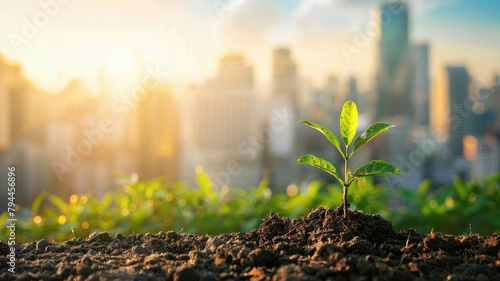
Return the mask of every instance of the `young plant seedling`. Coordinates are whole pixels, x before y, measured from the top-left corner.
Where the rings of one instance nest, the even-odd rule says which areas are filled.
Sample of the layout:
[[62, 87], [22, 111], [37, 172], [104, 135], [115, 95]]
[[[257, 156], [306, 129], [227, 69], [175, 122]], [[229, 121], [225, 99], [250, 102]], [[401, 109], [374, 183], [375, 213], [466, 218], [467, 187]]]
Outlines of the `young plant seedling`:
[[[298, 163], [303, 163], [311, 165], [320, 169], [332, 175], [343, 187], [343, 217], [346, 218], [348, 205], [347, 199], [348, 189], [351, 184], [363, 177], [396, 174], [401, 174], [400, 169], [382, 160], [373, 160], [361, 166], [351, 173], [349, 172], [348, 167], [349, 161], [355, 152], [368, 142], [380, 134], [390, 129], [395, 126], [380, 122], [375, 123], [368, 128], [359, 136], [354, 140], [358, 124], [358, 113], [356, 104], [352, 101], [347, 101], [343, 106], [340, 117], [340, 132], [345, 148], [343, 151], [337, 137], [328, 129], [316, 123], [305, 120], [298, 121], [319, 131], [335, 146], [342, 156], [344, 160], [344, 179], [338, 174], [335, 166], [328, 161], [310, 154], [306, 154], [297, 160]], [[353, 148], [350, 147], [354, 139]]]

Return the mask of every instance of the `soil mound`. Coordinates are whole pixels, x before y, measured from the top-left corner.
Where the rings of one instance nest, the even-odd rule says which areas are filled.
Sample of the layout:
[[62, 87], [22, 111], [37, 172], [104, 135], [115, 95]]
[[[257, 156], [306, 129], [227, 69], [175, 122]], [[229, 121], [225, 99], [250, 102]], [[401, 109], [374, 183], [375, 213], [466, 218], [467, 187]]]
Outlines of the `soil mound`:
[[286, 280], [478, 280], [500, 280], [500, 240], [498, 235], [485, 236], [477, 235], [452, 236], [435, 233], [421, 235], [412, 230], [395, 233], [390, 222], [377, 215], [368, 215], [358, 211], [349, 211], [348, 216], [343, 218], [341, 209], [336, 210], [316, 208], [306, 216], [295, 219], [284, 218], [273, 214], [264, 219], [260, 227], [248, 233], [232, 233], [213, 236], [184, 234], [173, 231], [132, 235], [115, 234], [113, 238], [106, 232], [94, 233], [85, 239], [79, 238], [60, 243], [43, 240], [16, 246], [16, 273], [9, 272], [9, 247], [4, 243], [0, 243], [0, 280], [168, 280], [174, 281], [261, 280], [277, 281]]
[[322, 238], [329, 237], [335, 241], [347, 240], [348, 241], [356, 237], [367, 240], [373, 243], [380, 243], [388, 239], [395, 238], [396, 234], [390, 221], [384, 219], [378, 215], [364, 214], [358, 211], [354, 211], [348, 210], [348, 215], [344, 220], [343, 215], [343, 211], [341, 207], [335, 210], [318, 207], [310, 212], [307, 216], [295, 219], [291, 219], [280, 217], [275, 213], [266, 218], [261, 225], [256, 231], [259, 237], [259, 246], [267, 246], [282, 241], [292, 243], [298, 246], [304, 246], [308, 244], [313, 244]]

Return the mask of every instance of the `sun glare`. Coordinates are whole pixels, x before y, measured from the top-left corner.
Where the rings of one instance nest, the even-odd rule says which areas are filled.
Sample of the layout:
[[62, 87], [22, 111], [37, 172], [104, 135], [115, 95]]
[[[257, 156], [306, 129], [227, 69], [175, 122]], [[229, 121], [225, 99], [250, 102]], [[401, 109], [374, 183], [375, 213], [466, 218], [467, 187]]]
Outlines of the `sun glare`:
[[131, 52], [125, 49], [118, 49], [110, 54], [106, 66], [106, 70], [113, 74], [124, 74], [128, 72], [132, 71], [134, 62], [133, 56]]
[[113, 82], [119, 80], [133, 78], [134, 76], [135, 59], [133, 54], [129, 49], [119, 48], [110, 52], [109, 56], [105, 63], [105, 73], [109, 80]]

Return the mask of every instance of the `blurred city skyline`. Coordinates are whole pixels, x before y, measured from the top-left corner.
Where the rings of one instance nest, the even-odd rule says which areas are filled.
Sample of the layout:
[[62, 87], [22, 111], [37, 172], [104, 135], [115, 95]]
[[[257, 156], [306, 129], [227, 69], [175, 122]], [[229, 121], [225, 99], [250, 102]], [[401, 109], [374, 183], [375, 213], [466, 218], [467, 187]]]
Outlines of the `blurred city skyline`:
[[[74, 78], [82, 79], [93, 91], [97, 92], [102, 74], [120, 91], [131, 87], [132, 83], [141, 78], [146, 68], [159, 65], [165, 73], [165, 80], [169, 82], [201, 82], [216, 75], [218, 59], [228, 52], [244, 53], [256, 70], [255, 81], [260, 90], [269, 93], [271, 50], [284, 45], [293, 50], [299, 74], [317, 85], [325, 82], [330, 74], [344, 81], [354, 74], [358, 79], [358, 87], [366, 91], [372, 85], [376, 69], [376, 50], [380, 35], [377, 7], [384, 1], [298, 0], [282, 2], [276, 1], [215, 0], [211, 1], [68, 1], [44, 0], [19, 3], [15, 1], [0, 1], [2, 8], [0, 23], [0, 54], [11, 63], [19, 64], [25, 76], [43, 90], [53, 93], [59, 92]], [[409, 38], [412, 43], [430, 44], [430, 76], [436, 78], [441, 67], [448, 64], [466, 65], [475, 77], [486, 80], [498, 70], [500, 38], [500, 3], [496, 1], [481, 1], [450, 0], [446, 1], [406, 1], [409, 5]]]
[[94, 2], [46, 0], [23, 5], [3, 0], [7, 12], [0, 22], [0, 79], [0, 167], [19, 166], [18, 186], [25, 192], [18, 197], [26, 203], [44, 189], [66, 196], [92, 190], [98, 195], [119, 186], [116, 173], [144, 180], [162, 176], [168, 182], [186, 181], [194, 186], [196, 172], [208, 172], [216, 186], [251, 187], [267, 177], [273, 191], [306, 186], [311, 181], [322, 178], [329, 181], [328, 175], [296, 163], [297, 158], [305, 153], [313, 153], [328, 159], [336, 165], [341, 162], [331, 145], [317, 132], [298, 125], [297, 120], [306, 119], [319, 123], [338, 133], [340, 108], [346, 99], [357, 101], [360, 113], [359, 134], [373, 121], [385, 121], [397, 127], [361, 151], [350, 163], [356, 165], [377, 157], [401, 167], [405, 175], [376, 179], [392, 188], [415, 188], [427, 177], [436, 185], [451, 183], [455, 175], [467, 179], [482, 179], [500, 169], [500, 1], [352, 1], [328, 0], [280, 2], [276, 1], [154, 1], [105, 1], [98, 5]]

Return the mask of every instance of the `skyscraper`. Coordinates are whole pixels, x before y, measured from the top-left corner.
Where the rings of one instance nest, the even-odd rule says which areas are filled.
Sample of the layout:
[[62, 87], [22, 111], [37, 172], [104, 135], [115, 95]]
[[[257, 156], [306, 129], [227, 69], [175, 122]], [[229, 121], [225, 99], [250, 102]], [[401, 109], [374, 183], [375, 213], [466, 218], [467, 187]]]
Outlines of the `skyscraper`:
[[472, 116], [471, 112], [466, 110], [465, 106], [469, 93], [469, 84], [470, 80], [468, 72], [466, 68], [462, 66], [453, 66], [455, 67], [448, 66], [446, 69], [448, 76], [448, 90], [450, 114], [449, 119], [449, 147], [452, 159], [463, 158], [463, 141], [465, 136], [471, 133]]
[[32, 123], [35, 118], [28, 113], [32, 100], [35, 95], [30, 94], [30, 91], [34, 92], [36, 91], [34, 87], [22, 78], [21, 71], [19, 66], [13, 66], [9, 65], [0, 58], [0, 128], [0, 151], [8, 149], [13, 142], [25, 136]]
[[10, 109], [9, 111], [10, 103], [8, 89], [10, 87], [10, 83], [7, 83], [6, 78], [7, 78], [6, 74], [10, 70], [4, 61], [0, 59], [0, 153], [6, 151], [9, 147], [11, 142], [10, 129]]
[[137, 171], [140, 177], [146, 179], [162, 176], [170, 182], [174, 182], [178, 181], [179, 145], [178, 135], [179, 131], [178, 109], [176, 105], [170, 88], [162, 85], [149, 93], [145, 100], [140, 103], [134, 116], [137, 126], [134, 131], [138, 134], [139, 140], [139, 145], [135, 147], [136, 161], [138, 165]]
[[408, 13], [407, 4], [400, 2], [383, 4], [380, 11], [381, 23], [381, 36], [378, 48], [377, 90], [378, 94], [377, 109], [376, 115], [377, 119], [389, 116], [402, 115], [411, 115], [410, 94], [409, 86], [410, 70], [408, 24]]
[[253, 70], [252, 66], [248, 63], [242, 55], [234, 53], [235, 54], [228, 54], [221, 58], [218, 68], [218, 74], [217, 78], [213, 80], [209, 83], [212, 87], [228, 89], [251, 89], [253, 86]]
[[493, 78], [493, 82], [490, 95], [488, 99], [488, 106], [494, 113], [495, 111], [495, 124], [496, 124], [494, 129], [497, 130], [497, 135], [498, 133], [500, 137], [500, 72], [497, 72]]
[[183, 124], [180, 128], [183, 134], [181, 141], [182, 174], [181, 178], [186, 179], [190, 183], [195, 183], [195, 169], [198, 171], [202, 169], [210, 175], [214, 184], [218, 187], [226, 185], [233, 187], [244, 187], [255, 186], [262, 177], [262, 168], [260, 158], [264, 145], [256, 129], [257, 122], [255, 116], [253, 80], [253, 68], [243, 55], [237, 54], [228, 54], [221, 58], [217, 76], [207, 82], [205, 86], [200, 88], [192, 87], [182, 98], [182, 103], [179, 107]]
[[[411, 103], [410, 77], [411, 71], [411, 63], [409, 41], [409, 14], [407, 4], [401, 1], [386, 2], [380, 6], [380, 40], [378, 45], [376, 79], [376, 110], [374, 114], [375, 120], [388, 122], [397, 126], [386, 135], [372, 143], [372, 156], [389, 161], [398, 165], [403, 159], [407, 159], [413, 150], [410, 144], [412, 143], [411, 134], [412, 127], [410, 122], [413, 118], [413, 109]], [[386, 181], [391, 187], [413, 187], [415, 182], [420, 181], [422, 166], [418, 165], [397, 182]], [[423, 157], [419, 160], [424, 161]]]
[[272, 120], [280, 116], [279, 112], [286, 112], [287, 116], [291, 115], [295, 117], [298, 116], [297, 89], [297, 70], [289, 48], [278, 48], [274, 50], [272, 60], [272, 79], [273, 91], [270, 99], [269, 122], [267, 129], [273, 133], [273, 137], [266, 148], [264, 158], [267, 163], [264, 163], [270, 171], [270, 186], [278, 190], [282, 191], [293, 181], [293, 173], [291, 172], [295, 167], [292, 166], [297, 155], [294, 154], [294, 141], [296, 133], [296, 120], [285, 119], [280, 126], [273, 127]]
[[296, 106], [296, 91], [297, 75], [296, 66], [291, 57], [290, 49], [286, 48], [276, 48], [273, 53], [272, 63], [273, 93], [273, 99], [286, 99]]
[[429, 47], [427, 44], [413, 45], [411, 49], [412, 64], [413, 68], [412, 73], [412, 102], [415, 115], [415, 124], [423, 126], [429, 126], [429, 94], [430, 90], [429, 67]]

